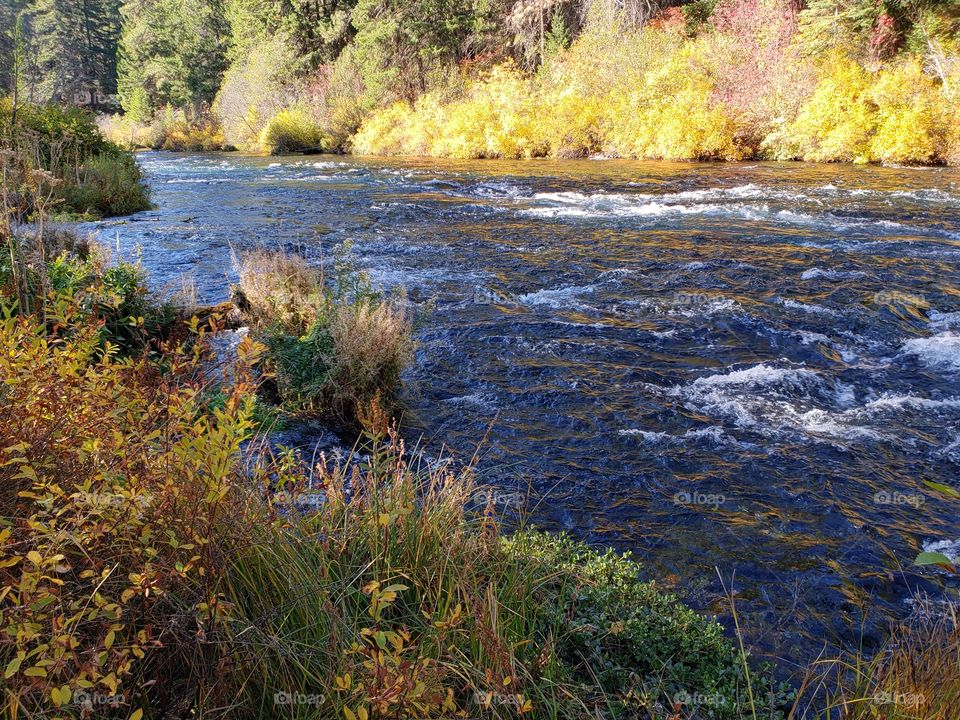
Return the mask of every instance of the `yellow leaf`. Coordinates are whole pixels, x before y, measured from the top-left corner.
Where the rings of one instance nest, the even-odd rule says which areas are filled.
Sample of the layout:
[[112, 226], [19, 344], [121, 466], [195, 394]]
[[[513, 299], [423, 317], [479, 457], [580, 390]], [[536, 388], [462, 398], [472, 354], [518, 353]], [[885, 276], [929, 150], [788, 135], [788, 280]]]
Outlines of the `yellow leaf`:
[[42, 562], [42, 557], [36, 550], [32, 550], [27, 553], [27, 559], [37, 565], [40, 565]]
[[136, 709], [130, 716], [129, 720], [141, 720], [143, 713], [143, 709]]
[[115, 637], [115, 632], [111, 629], [107, 634], [104, 640], [104, 645], [106, 649], [110, 649], [114, 643]]

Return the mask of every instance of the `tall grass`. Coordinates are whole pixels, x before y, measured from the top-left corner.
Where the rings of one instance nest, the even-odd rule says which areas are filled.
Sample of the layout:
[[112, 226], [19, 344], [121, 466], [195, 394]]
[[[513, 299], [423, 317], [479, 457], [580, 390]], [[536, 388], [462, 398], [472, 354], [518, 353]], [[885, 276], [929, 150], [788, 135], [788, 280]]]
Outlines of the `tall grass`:
[[[739, 718], [748, 701], [737, 653], [718, 627], [638, 578], [638, 565], [612, 553], [597, 553], [567, 538], [523, 529], [508, 537], [501, 536], [494, 508], [476, 504], [477, 491], [471, 470], [409, 460], [394, 430], [372, 438], [368, 461], [340, 466], [322, 460], [308, 477], [300, 476], [285, 501], [309, 491], [324, 498], [318, 509], [302, 517], [287, 515], [277, 534], [265, 530], [228, 570], [226, 597], [233, 603], [232, 636], [252, 666], [238, 678], [245, 708], [280, 717], [344, 717], [417, 718], [457, 716], [563, 718], [604, 717], [668, 717]], [[315, 698], [315, 705], [276, 706], [277, 699], [297, 695]], [[766, 711], [777, 713], [777, 700]]]
[[831, 720], [838, 717], [847, 720], [952, 720], [960, 710], [960, 629], [956, 606], [933, 602], [925, 598], [918, 598], [912, 618], [895, 628], [885, 645], [878, 653], [868, 656], [855, 650], [836, 658], [822, 660], [810, 666], [790, 720]]
[[237, 303], [267, 345], [275, 382], [282, 401], [291, 409], [326, 414], [351, 424], [376, 400], [385, 407], [392, 405], [400, 386], [400, 374], [413, 355], [412, 317], [401, 298], [384, 297], [373, 289], [362, 273], [357, 273], [345, 263], [345, 255], [338, 256], [336, 278], [327, 284], [321, 271], [311, 267], [297, 255], [258, 251], [243, 256], [239, 262], [239, 283], [234, 292]]

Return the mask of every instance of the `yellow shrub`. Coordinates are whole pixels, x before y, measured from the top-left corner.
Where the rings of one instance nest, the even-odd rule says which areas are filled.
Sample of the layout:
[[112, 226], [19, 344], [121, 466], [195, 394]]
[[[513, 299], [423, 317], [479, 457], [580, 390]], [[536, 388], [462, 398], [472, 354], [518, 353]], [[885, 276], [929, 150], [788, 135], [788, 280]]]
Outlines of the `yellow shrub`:
[[[250, 367], [237, 367], [220, 409], [207, 413], [201, 389], [205, 377], [194, 354], [169, 354], [167, 375], [146, 359], [122, 360], [102, 350], [96, 324], [77, 320], [69, 299], [59, 299], [55, 326], [63, 335], [49, 338], [41, 321], [3, 314], [0, 324], [0, 377], [4, 378], [0, 414], [0, 664], [4, 669], [0, 715], [7, 717], [44, 717], [76, 715], [83, 710], [74, 703], [78, 692], [99, 693], [112, 698], [125, 717], [140, 704], [162, 706], [181, 683], [217, 672], [217, 651], [212, 643], [223, 624], [216, 581], [229, 542], [242, 540], [217, 534], [224, 527], [256, 522], [244, 509], [261, 505], [254, 495], [242, 491], [248, 481], [236, 461], [242, 441], [250, 435]], [[239, 350], [251, 360], [249, 340]]]
[[448, 110], [448, 118], [441, 135], [434, 144], [432, 154], [464, 158], [526, 158], [546, 155], [546, 147], [541, 130], [538, 98], [533, 84], [511, 65], [507, 64], [495, 68], [486, 76], [468, 86], [465, 98], [452, 103]]
[[744, 155], [735, 142], [737, 127], [733, 119], [727, 116], [722, 106], [714, 103], [711, 98], [713, 86], [707, 70], [701, 66], [696, 47], [687, 47], [674, 54], [658, 68], [647, 72], [639, 88], [614, 93], [609, 104], [606, 135], [615, 154], [630, 157], [675, 160], [690, 159], [736, 159]]
[[261, 133], [259, 142], [262, 149], [274, 154], [297, 152], [320, 152], [328, 149], [328, 138], [324, 131], [304, 109], [297, 107], [280, 111], [268, 122]]
[[409, 153], [406, 138], [407, 127], [413, 122], [413, 111], [409, 104], [402, 100], [373, 113], [365, 119], [352, 140], [353, 151], [358, 154], [379, 154], [388, 155]]
[[600, 98], [586, 94], [574, 86], [569, 86], [544, 98], [543, 132], [549, 155], [555, 157], [583, 157], [600, 151], [602, 144], [602, 126], [604, 110], [604, 103]]
[[871, 77], [865, 69], [853, 60], [838, 53], [831, 53], [820, 66], [821, 76], [812, 96], [804, 105], [799, 115], [787, 132], [805, 160], [816, 161], [843, 161], [868, 162], [871, 158], [871, 137], [878, 121], [869, 96]]
[[913, 58], [895, 68], [881, 72], [872, 87], [870, 97], [877, 105], [877, 130], [870, 143], [871, 159], [887, 162], [908, 163], [929, 163], [944, 155], [949, 124], [948, 106], [938, 84], [925, 74], [918, 59]]

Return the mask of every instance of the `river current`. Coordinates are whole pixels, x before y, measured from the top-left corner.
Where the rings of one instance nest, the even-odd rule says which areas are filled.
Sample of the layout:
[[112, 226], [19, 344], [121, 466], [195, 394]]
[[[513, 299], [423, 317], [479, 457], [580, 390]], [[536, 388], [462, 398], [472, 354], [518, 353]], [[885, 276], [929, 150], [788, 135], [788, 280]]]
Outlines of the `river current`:
[[677, 164], [618, 161], [449, 161], [147, 153], [140, 155], [157, 209], [93, 226], [123, 256], [139, 255], [155, 287], [174, 286], [189, 274], [205, 302], [227, 299], [234, 254], [253, 247], [282, 247], [327, 263], [338, 245], [349, 240], [358, 263], [382, 287], [403, 286], [412, 301], [433, 308], [417, 331], [417, 360], [405, 376], [405, 434], [431, 451], [469, 458], [486, 432], [478, 470], [506, 514], [528, 495], [534, 522], [633, 553], [649, 575], [693, 605], [731, 623], [726, 591], [732, 588], [746, 638], [757, 653], [775, 658], [784, 673], [811, 659], [824, 647], [876, 645], [891, 619], [909, 614], [911, 593], [956, 594], [945, 574], [913, 567], [914, 556], [925, 547], [960, 553], [960, 505], [926, 484], [960, 485], [960, 171], [795, 164]]

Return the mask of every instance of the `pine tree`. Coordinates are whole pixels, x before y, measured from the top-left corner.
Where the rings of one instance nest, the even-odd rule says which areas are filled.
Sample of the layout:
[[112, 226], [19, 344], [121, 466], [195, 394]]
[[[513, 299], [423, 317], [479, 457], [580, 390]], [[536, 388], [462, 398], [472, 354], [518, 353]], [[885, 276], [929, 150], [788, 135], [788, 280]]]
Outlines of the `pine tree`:
[[24, 11], [24, 30], [31, 57], [29, 77], [35, 101], [54, 101], [90, 105], [98, 110], [109, 104], [108, 97], [116, 91], [116, 54], [119, 35], [119, 0], [33, 0]]
[[230, 42], [230, 31], [223, 0], [126, 0], [121, 8], [122, 26], [119, 55], [119, 96], [125, 110], [139, 112], [145, 103], [152, 111], [164, 106], [199, 108], [212, 102], [228, 64], [227, 55]]

